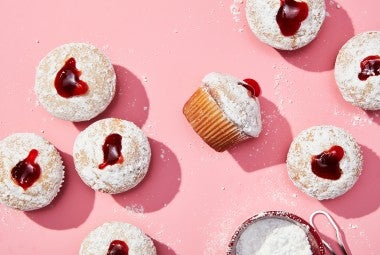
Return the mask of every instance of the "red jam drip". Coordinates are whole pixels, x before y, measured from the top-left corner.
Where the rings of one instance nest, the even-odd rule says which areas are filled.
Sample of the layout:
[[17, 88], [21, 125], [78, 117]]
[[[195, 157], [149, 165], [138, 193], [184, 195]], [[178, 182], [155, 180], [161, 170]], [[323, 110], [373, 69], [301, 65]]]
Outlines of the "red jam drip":
[[259, 85], [255, 80], [249, 78], [247, 79], [243, 79], [244, 83], [239, 82], [239, 85], [241, 85], [245, 87], [248, 90], [251, 97], [258, 97], [261, 93], [261, 89]]
[[110, 245], [108, 250], [107, 255], [128, 255], [129, 253], [129, 249], [127, 245], [124, 241], [118, 240], [113, 240]]
[[370, 76], [376, 76], [380, 74], [380, 56], [368, 56], [362, 60], [360, 64], [361, 70], [362, 71], [358, 74], [358, 78], [363, 81], [367, 80]]
[[85, 94], [88, 90], [88, 85], [83, 81], [79, 79], [81, 72], [76, 67], [76, 62], [74, 58], [71, 58], [66, 61], [64, 66], [59, 70], [56, 76], [54, 83], [58, 94], [64, 98], [68, 98]]
[[29, 153], [27, 157], [23, 160], [17, 163], [15, 167], [11, 170], [11, 175], [14, 182], [25, 190], [26, 190], [35, 183], [40, 176], [41, 170], [40, 166], [35, 162], [36, 159], [38, 155], [38, 151], [36, 149], [32, 149]]
[[341, 177], [342, 173], [339, 164], [340, 160], [344, 157], [344, 151], [342, 147], [338, 146], [333, 146], [328, 150], [321, 153], [322, 154], [312, 156], [311, 167], [313, 173], [322, 178], [332, 180], [337, 180]]
[[285, 36], [291, 36], [296, 34], [301, 25], [301, 22], [307, 18], [308, 14], [308, 5], [304, 2], [300, 2], [293, 0], [281, 0], [281, 5], [276, 16], [276, 20], [279, 26], [281, 33]]
[[106, 166], [113, 165], [117, 163], [122, 163], [124, 160], [122, 154], [121, 155], [122, 143], [121, 145], [122, 136], [118, 134], [114, 133], [107, 136], [104, 143], [102, 147], [104, 158], [104, 159], [103, 163], [99, 165], [99, 169], [104, 169]]

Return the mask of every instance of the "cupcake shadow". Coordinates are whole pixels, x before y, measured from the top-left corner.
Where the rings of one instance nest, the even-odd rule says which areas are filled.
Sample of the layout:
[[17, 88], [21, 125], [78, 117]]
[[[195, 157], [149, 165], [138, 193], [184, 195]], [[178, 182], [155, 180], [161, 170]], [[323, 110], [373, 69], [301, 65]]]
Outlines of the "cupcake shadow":
[[279, 50], [280, 55], [289, 63], [299, 68], [307, 71], [318, 72], [332, 70], [335, 64], [335, 60], [338, 52], [345, 42], [354, 35], [354, 30], [352, 22], [346, 11], [335, 1], [326, 1], [326, 18], [317, 37], [311, 43], [304, 47], [293, 51], [283, 51]]
[[380, 125], [380, 110], [376, 110], [378, 111], [366, 111], [367, 116], [370, 118], [371, 118], [372, 121], [377, 124]]
[[356, 218], [364, 216], [377, 210], [380, 205], [380, 197], [376, 194], [380, 194], [380, 171], [377, 169], [380, 164], [380, 159], [376, 153], [364, 145], [361, 145], [363, 153], [363, 171], [357, 182], [350, 191], [338, 198], [321, 202], [325, 207], [337, 214], [346, 218]]
[[181, 169], [176, 155], [164, 144], [153, 139], [149, 138], [150, 145], [152, 150], [152, 156], [148, 172], [143, 181], [134, 188], [126, 192], [113, 195], [113, 197], [122, 207], [134, 207], [138, 205], [143, 207], [144, 212], [151, 212], [156, 211], [164, 207], [173, 200], [179, 190], [181, 179]]
[[98, 120], [110, 117], [124, 119], [132, 122], [141, 128], [145, 123], [148, 117], [149, 109], [149, 101], [144, 87], [139, 78], [130, 71], [124, 67], [119, 65], [113, 65], [117, 78], [115, 95], [109, 106], [99, 115], [92, 120], [81, 122], [75, 122], [74, 125], [81, 131], [87, 127], [90, 124]]
[[65, 167], [65, 179], [62, 187], [57, 197], [53, 200], [51, 204], [41, 209], [33, 211], [25, 212], [25, 215], [38, 224], [46, 228], [60, 230], [74, 228], [78, 227], [87, 219], [93, 208], [95, 197], [95, 192], [84, 184], [78, 175], [75, 169], [72, 156], [64, 152], [60, 151]]
[[262, 131], [258, 138], [254, 138], [236, 146], [228, 151], [232, 156], [245, 171], [250, 172], [272, 166], [285, 163], [287, 152], [292, 139], [292, 135], [289, 123], [287, 121], [280, 113], [276, 105], [264, 97], [260, 97], [261, 113], [262, 113], [263, 125]]
[[153, 241], [157, 251], [157, 255], [176, 255], [175, 251], [173, 250], [168, 246], [167, 245], [160, 242], [152, 238]]

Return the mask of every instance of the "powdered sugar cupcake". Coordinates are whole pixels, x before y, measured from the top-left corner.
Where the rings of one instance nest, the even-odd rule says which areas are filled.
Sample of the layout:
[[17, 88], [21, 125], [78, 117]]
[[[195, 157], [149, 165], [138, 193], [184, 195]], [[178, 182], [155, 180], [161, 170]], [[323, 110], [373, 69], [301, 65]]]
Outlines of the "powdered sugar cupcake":
[[39, 101], [46, 110], [53, 115], [64, 120], [75, 121], [83, 121], [91, 119], [101, 113], [107, 107], [114, 97], [115, 91], [116, 77], [114, 69], [109, 59], [98, 49], [91, 45], [83, 43], [70, 43], [61, 46], [49, 52], [47, 56], [41, 60], [37, 69], [34, 89]]
[[352, 188], [360, 176], [362, 169], [362, 155], [360, 147], [352, 136], [347, 132], [340, 128], [332, 126], [315, 126], [301, 132], [293, 141], [290, 147], [287, 158], [287, 166], [289, 176], [295, 185], [307, 194], [320, 200], [327, 199], [332, 199], [342, 195]]
[[81, 245], [79, 254], [82, 255], [132, 255], [156, 255], [156, 249], [151, 239], [144, 234], [142, 230], [130, 224], [121, 222], [109, 222], [111, 223], [106, 223], [98, 227], [89, 234], [83, 241]]
[[64, 177], [64, 168], [61, 157], [55, 147], [45, 139], [33, 133], [15, 133], [0, 141], [0, 202], [10, 207], [25, 211], [38, 209], [50, 204], [59, 191]]
[[253, 79], [247, 79], [242, 81], [232, 76], [215, 72], [206, 75], [202, 81], [202, 84], [186, 103], [183, 109], [183, 113], [193, 128], [207, 144], [217, 151], [224, 151], [245, 140], [254, 137], [258, 137], [261, 131], [262, 127], [260, 108], [258, 97], [260, 93], [260, 87]]
[[304, 0], [300, 1], [296, 0], [248, 0], [246, 6], [246, 16], [250, 27], [254, 34], [263, 42], [275, 48], [283, 50], [292, 50], [300, 48], [308, 44], [317, 36], [325, 17], [325, 0]]
[[372, 31], [357, 35], [349, 40], [341, 49], [338, 54], [335, 65], [335, 78], [344, 99], [354, 105], [362, 108], [366, 110], [380, 110], [380, 31]]
[[108, 118], [93, 123], [79, 134], [75, 141], [73, 152], [74, 161], [77, 172], [82, 179], [87, 185], [96, 190], [112, 194], [124, 192], [136, 186], [145, 176], [148, 170], [151, 156], [151, 149], [147, 138], [143, 132], [134, 124], [128, 121], [114, 118]]

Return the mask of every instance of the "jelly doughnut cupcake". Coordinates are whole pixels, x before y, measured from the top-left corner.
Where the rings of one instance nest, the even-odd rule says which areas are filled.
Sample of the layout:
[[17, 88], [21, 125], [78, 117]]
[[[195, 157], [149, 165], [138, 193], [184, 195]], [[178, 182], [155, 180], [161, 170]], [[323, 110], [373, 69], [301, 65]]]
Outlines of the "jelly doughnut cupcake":
[[82, 180], [89, 186], [95, 190], [112, 194], [124, 192], [136, 186], [145, 176], [148, 170], [151, 157], [151, 151], [149, 141], [143, 132], [134, 124], [128, 121], [115, 118], [108, 118], [96, 122], [90, 125], [78, 135], [74, 143], [73, 154], [75, 167]]
[[185, 104], [183, 110], [185, 116], [195, 131], [210, 147], [219, 152], [226, 150], [247, 139], [254, 137], [258, 137], [261, 131], [262, 127], [260, 108], [258, 97], [260, 93], [260, 87], [253, 79], [247, 79], [242, 81], [232, 76], [215, 72], [207, 75], [203, 78], [201, 85]]
[[282, 50], [292, 50], [300, 48], [310, 43], [317, 35], [325, 18], [325, 0], [304, 0], [300, 1], [296, 0], [247, 0], [246, 7], [246, 17], [249, 25], [253, 33], [263, 42], [275, 48]]
[[80, 247], [80, 255], [126, 255], [156, 255], [156, 249], [152, 240], [148, 236], [144, 234], [142, 230], [135, 226], [127, 223], [119, 222], [109, 222], [98, 227], [90, 233], [83, 241]]
[[16, 133], [7, 137], [0, 141], [0, 202], [10, 207], [25, 211], [35, 210], [47, 206], [54, 199], [59, 191], [64, 179], [64, 168], [60, 154], [54, 146], [42, 137], [32, 133]]
[[362, 108], [366, 110], [380, 110], [380, 31], [372, 31], [357, 35], [349, 40], [340, 50], [337, 56], [335, 66], [335, 77], [337, 84], [344, 99], [348, 102], [354, 105]]
[[71, 121], [85, 121], [93, 118], [105, 110], [112, 100], [115, 94], [116, 76], [113, 66], [108, 58], [98, 49], [91, 45], [83, 43], [70, 43], [61, 46], [51, 51], [42, 59], [37, 68], [34, 89], [38, 99], [42, 106], [51, 114], [61, 119]]
[[293, 141], [290, 146], [287, 157], [287, 167], [289, 176], [295, 185], [305, 193], [319, 200], [332, 199], [342, 195], [352, 188], [360, 176], [362, 169], [362, 153], [360, 147], [353, 137], [347, 132], [340, 128], [332, 126], [315, 126], [301, 132]]

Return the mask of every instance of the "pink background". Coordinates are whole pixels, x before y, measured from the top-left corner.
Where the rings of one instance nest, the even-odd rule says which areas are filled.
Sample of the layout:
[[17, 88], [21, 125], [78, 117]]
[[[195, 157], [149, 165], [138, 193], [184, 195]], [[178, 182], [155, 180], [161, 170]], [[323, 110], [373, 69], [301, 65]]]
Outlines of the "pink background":
[[[1, 36], [0, 41], [0, 79], [1, 83], [0, 106], [0, 139], [14, 132], [34, 132], [47, 138], [61, 151], [66, 167], [66, 177], [62, 191], [50, 206], [41, 210], [24, 213], [0, 205], [0, 254], [77, 254], [82, 240], [93, 229], [104, 222], [117, 220], [130, 222], [140, 227], [154, 239], [160, 255], [213, 254], [224, 254], [230, 237], [241, 222], [260, 211], [269, 210], [286, 210], [307, 219], [314, 210], [323, 209], [331, 213], [343, 231], [347, 243], [352, 254], [377, 254], [380, 249], [378, 230], [380, 226], [380, 158], [380, 121], [379, 112], [366, 112], [343, 101], [334, 80], [333, 65], [337, 51], [347, 39], [363, 31], [380, 29], [379, 3], [375, 0], [326, 2], [328, 14], [317, 39], [306, 48], [293, 52], [280, 52], [259, 42], [250, 31], [245, 21], [243, 1], [224, 0], [98, 1], [21, 1], [1, 0], [0, 5]], [[118, 117], [134, 121], [149, 136], [153, 152], [151, 168], [145, 180], [132, 191], [114, 196], [95, 192], [82, 183], [73, 167], [72, 146], [77, 134], [92, 122], [72, 123], [53, 118], [39, 105], [33, 92], [35, 69], [38, 63], [51, 49], [68, 42], [90, 42], [103, 50], [115, 66], [118, 84], [116, 98], [105, 112], [95, 119]], [[261, 99], [264, 128], [260, 137], [224, 153], [213, 152], [194, 132], [182, 114], [182, 106], [199, 85], [203, 76], [212, 71], [229, 73], [241, 78], [254, 77], [261, 85], [263, 92]], [[353, 134], [362, 147], [365, 161], [363, 173], [356, 185], [345, 195], [331, 201], [319, 202], [300, 192], [289, 180], [284, 162], [290, 142], [303, 129], [320, 124], [331, 124], [344, 128]], [[333, 231], [322, 217], [316, 221], [327, 240], [334, 239]]]

